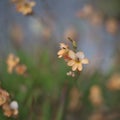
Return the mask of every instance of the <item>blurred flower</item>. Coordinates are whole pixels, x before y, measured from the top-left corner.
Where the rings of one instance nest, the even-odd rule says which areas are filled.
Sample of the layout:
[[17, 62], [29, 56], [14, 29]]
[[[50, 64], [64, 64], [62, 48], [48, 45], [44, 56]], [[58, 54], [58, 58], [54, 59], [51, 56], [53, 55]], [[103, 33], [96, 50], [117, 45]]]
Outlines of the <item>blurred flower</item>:
[[42, 31], [42, 36], [45, 40], [49, 40], [51, 38], [52, 34], [52, 29], [51, 31], [50, 27], [45, 27]]
[[113, 74], [113, 75], [110, 79], [107, 84], [108, 89], [113, 90], [120, 90], [120, 74], [116, 73], [117, 74]]
[[116, 20], [113, 18], [109, 19], [108, 19], [106, 23], [106, 31], [109, 33], [114, 35], [117, 31], [118, 29], [118, 24], [117, 20]]
[[0, 106], [1, 106], [6, 103], [9, 99], [9, 93], [6, 91], [0, 88]]
[[18, 115], [18, 103], [16, 101], [12, 101], [9, 105], [10, 100], [10, 96], [9, 93], [1, 88], [0, 89], [0, 106], [2, 106], [2, 110], [3, 110], [5, 116], [9, 117]]
[[97, 12], [93, 12], [93, 14], [91, 16], [90, 21], [92, 25], [101, 25], [103, 21], [103, 15], [101, 13]]
[[14, 24], [10, 29], [10, 34], [11, 32], [10, 36], [11, 34], [12, 41], [15, 47], [18, 48], [19, 48], [20, 44], [21, 45], [23, 38], [23, 32], [22, 27], [18, 24]]
[[70, 38], [74, 40], [77, 40], [78, 38], [78, 34], [75, 28], [74, 27], [70, 27], [66, 29], [64, 33], [64, 37], [65, 39], [69, 37]]
[[10, 117], [19, 115], [18, 114], [18, 109], [11, 109], [10, 105], [7, 103], [3, 105], [2, 108], [5, 116]]
[[83, 8], [76, 13], [76, 16], [82, 18], [89, 18], [91, 16], [94, 11], [93, 6], [89, 4], [86, 4]]
[[92, 114], [89, 118], [88, 120], [104, 120], [104, 118], [105, 118], [101, 112], [96, 112], [92, 113]]
[[17, 65], [15, 68], [15, 72], [20, 75], [22, 75], [26, 72], [27, 68], [26, 66], [22, 64], [23, 65], [19, 64], [21, 65]]
[[74, 110], [80, 107], [78, 107], [80, 104], [80, 99], [81, 95], [79, 91], [76, 87], [73, 87], [70, 92], [70, 97], [69, 108], [70, 110]]
[[67, 71], [67, 76], [70, 76], [75, 77], [75, 73], [73, 71], [69, 71], [68, 73]]
[[91, 101], [94, 106], [98, 106], [102, 104], [103, 102], [103, 100], [101, 90], [99, 86], [95, 85], [93, 86], [92, 86], [90, 90], [90, 94], [89, 97]]
[[15, 3], [17, 11], [20, 12], [24, 15], [32, 14], [33, 12], [32, 8], [34, 7], [36, 3], [33, 1], [19, 0], [13, 0], [14, 4]]
[[20, 59], [13, 54], [9, 54], [7, 61], [8, 69], [8, 73], [12, 73], [14, 68], [15, 68], [18, 63], [19, 63]]
[[86, 58], [85, 57], [83, 52], [78, 52], [76, 53], [71, 50], [70, 52], [69, 50], [69, 58], [70, 56], [71, 60], [69, 60], [67, 64], [68, 66], [72, 66], [72, 70], [74, 71], [79, 70], [77, 71], [82, 71], [82, 64], [88, 64], [88, 59]]
[[82, 11], [84, 12], [85, 16], [88, 16], [92, 14], [94, 10], [92, 5], [88, 4], [87, 4], [83, 7]]
[[12, 110], [10, 108], [9, 104], [7, 103], [3, 105], [2, 108], [5, 116], [10, 117], [12, 116]]
[[83, 11], [82, 10], [78, 10], [76, 13], [76, 16], [79, 18], [85, 18], [85, 15]]

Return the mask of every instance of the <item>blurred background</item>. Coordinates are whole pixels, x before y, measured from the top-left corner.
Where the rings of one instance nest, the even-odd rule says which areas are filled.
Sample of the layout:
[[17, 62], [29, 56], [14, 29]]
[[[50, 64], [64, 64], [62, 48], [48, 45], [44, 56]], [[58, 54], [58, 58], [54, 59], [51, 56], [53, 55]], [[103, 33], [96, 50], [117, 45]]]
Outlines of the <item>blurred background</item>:
[[[54, 0], [33, 0], [37, 4], [32, 9], [32, 14], [28, 15], [24, 15], [20, 12], [18, 12], [14, 3], [9, 0], [1, 0], [0, 5], [0, 77], [0, 81], [1, 87], [7, 90], [11, 95], [12, 99], [16, 99], [19, 104], [19, 114], [17, 118], [8, 118], [4, 116], [2, 110], [0, 113], [0, 120], [13, 120], [15, 119], [20, 120], [81, 120], [120, 120], [120, 72], [120, 8], [120, 0], [62, 0], [58, 1]], [[85, 66], [77, 82], [74, 78], [65, 75], [70, 69], [63, 60], [57, 58], [57, 52], [59, 49], [59, 43], [61, 42], [70, 43], [66, 38], [70, 37], [76, 41], [78, 46], [78, 50], [83, 51], [91, 63]], [[20, 58], [21, 63], [27, 67], [27, 71], [26, 75], [20, 75], [15, 73], [9, 74], [7, 70], [7, 66], [6, 62], [9, 54], [11, 53]]]

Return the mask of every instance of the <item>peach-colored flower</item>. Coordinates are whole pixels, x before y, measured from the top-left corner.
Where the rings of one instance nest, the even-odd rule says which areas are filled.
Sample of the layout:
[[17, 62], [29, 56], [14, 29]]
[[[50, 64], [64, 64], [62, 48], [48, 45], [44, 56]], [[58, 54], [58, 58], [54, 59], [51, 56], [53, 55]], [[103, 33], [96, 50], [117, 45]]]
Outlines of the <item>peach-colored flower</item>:
[[7, 61], [8, 69], [8, 73], [12, 73], [13, 70], [18, 63], [19, 63], [20, 59], [13, 54], [9, 54]]
[[18, 114], [18, 109], [12, 109], [9, 103], [5, 103], [2, 107], [3, 111], [5, 116], [10, 117], [19, 115]]
[[62, 58], [67, 59], [68, 59], [68, 55], [69, 49], [68, 45], [64, 44], [65, 43], [60, 43], [60, 46], [61, 50], [59, 50], [57, 54], [58, 54], [58, 58], [64, 57]]
[[26, 72], [27, 68], [25, 65], [17, 65], [15, 68], [16, 73], [20, 75], [22, 75]]
[[80, 106], [81, 108], [81, 102], [80, 98], [82, 97], [82, 93], [79, 92], [81, 91], [77, 90], [79, 89], [74, 86], [71, 90], [70, 93], [70, 97], [69, 106], [68, 106], [70, 110], [75, 110], [79, 108]]
[[117, 33], [118, 29], [118, 21], [112, 18], [108, 20], [107, 19], [106, 26], [106, 31], [109, 33], [115, 35], [113, 34]]
[[9, 93], [6, 91], [0, 88], [0, 106], [1, 106], [6, 103], [9, 99]]
[[88, 17], [91, 16], [91, 15], [94, 11], [93, 6], [89, 4], [86, 4], [83, 8], [82, 10], [84, 14], [84, 16]]
[[74, 71], [79, 70], [77, 71], [82, 71], [82, 64], [88, 64], [88, 59], [86, 58], [85, 57], [83, 52], [78, 52], [76, 53], [71, 50], [69, 52], [69, 58], [70, 56], [71, 60], [69, 60], [67, 64], [68, 66], [72, 66], [72, 70]]
[[91, 87], [90, 92], [90, 96], [89, 97], [93, 105], [98, 106], [102, 104], [103, 103], [103, 99], [100, 87], [96, 85], [95, 85]]
[[33, 11], [33, 9], [32, 9], [35, 5], [36, 3], [33, 1], [29, 1], [31, 2], [21, 2], [16, 4], [16, 7], [17, 11], [22, 13], [23, 15], [27, 15], [32, 13]]
[[64, 33], [64, 37], [65, 39], [69, 37], [70, 38], [74, 40], [77, 40], [79, 36], [78, 35], [77, 31], [72, 25], [71, 27], [67, 28]]
[[110, 79], [107, 83], [107, 85], [108, 89], [113, 90], [120, 90], [120, 74], [116, 73], [112, 75]]
[[103, 22], [103, 14], [99, 12], [93, 12], [92, 16], [91, 14], [90, 22], [91, 24], [96, 26], [97, 25], [101, 25]]
[[2, 108], [5, 116], [10, 117], [12, 116], [12, 111], [8, 103], [7, 103], [3, 105]]

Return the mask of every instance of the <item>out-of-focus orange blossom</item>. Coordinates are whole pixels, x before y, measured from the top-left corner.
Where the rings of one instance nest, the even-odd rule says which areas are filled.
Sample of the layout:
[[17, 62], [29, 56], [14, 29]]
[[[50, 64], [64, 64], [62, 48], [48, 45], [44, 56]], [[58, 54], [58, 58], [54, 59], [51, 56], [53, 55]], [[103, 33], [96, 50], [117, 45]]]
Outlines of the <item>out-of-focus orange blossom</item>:
[[18, 109], [11, 109], [10, 104], [7, 103], [3, 105], [2, 108], [5, 116], [10, 117], [19, 115], [18, 114]]
[[[77, 106], [81, 104], [78, 104], [81, 102], [80, 99], [82, 95], [81, 94], [78, 89], [74, 86], [71, 90], [70, 93], [70, 97], [69, 108], [70, 110], [74, 110], [78, 108], [79, 107]], [[82, 106], [79, 106], [80, 108]]]
[[[4, 115], [8, 117], [17, 116], [18, 114], [18, 103], [16, 102], [10, 102], [10, 97], [9, 93], [5, 90], [1, 88], [0, 89], [0, 105], [2, 108]], [[14, 106], [14, 110], [13, 108]]]
[[67, 28], [64, 33], [64, 38], [65, 40], [68, 36], [74, 40], [78, 40], [78, 36], [79, 37], [76, 29], [72, 26], [72, 27]]
[[98, 106], [102, 105], [103, 101], [102, 93], [100, 87], [96, 85], [95, 85], [93, 86], [92, 86], [90, 90], [90, 94], [89, 97], [91, 102], [94, 106]]
[[20, 59], [13, 54], [11, 52], [8, 56], [7, 61], [8, 69], [8, 73], [12, 73], [17, 64], [19, 63]]
[[8, 92], [0, 88], [0, 106], [1, 106], [6, 103], [9, 99], [9, 97], [10, 97]]
[[106, 22], [106, 31], [109, 33], [115, 35], [113, 34], [117, 33], [118, 29], [118, 23], [116, 19], [112, 18], [110, 20], [109, 18]]
[[22, 75], [26, 72], [27, 68], [25, 65], [17, 65], [15, 69], [15, 70], [18, 75]]
[[20, 59], [16, 56], [13, 54], [9, 54], [7, 59], [8, 73], [10, 73], [10, 75], [13, 71], [19, 75], [24, 75], [25, 71], [26, 73], [27, 67], [25, 65], [20, 63]]
[[16, 6], [16, 10], [24, 15], [28, 15], [33, 13], [33, 7], [34, 7], [36, 3], [34, 1], [22, 0], [12, 0], [12, 1], [15, 5]]
[[107, 83], [107, 88], [110, 90], [114, 90], [112, 91], [116, 90], [120, 90], [120, 74], [116, 73], [112, 75], [110, 79]]

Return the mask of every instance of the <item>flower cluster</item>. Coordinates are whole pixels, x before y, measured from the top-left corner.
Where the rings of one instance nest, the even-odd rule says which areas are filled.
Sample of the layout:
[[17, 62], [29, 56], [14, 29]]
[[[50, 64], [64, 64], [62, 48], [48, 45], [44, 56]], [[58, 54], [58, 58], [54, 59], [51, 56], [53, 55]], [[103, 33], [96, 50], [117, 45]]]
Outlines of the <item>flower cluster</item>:
[[24, 15], [28, 15], [33, 13], [33, 9], [32, 9], [35, 5], [36, 3], [34, 1], [22, 0], [12, 0], [13, 3], [15, 3], [16, 9], [16, 10]]
[[[83, 67], [82, 64], [88, 64], [88, 60], [89, 59], [85, 58], [84, 53], [80, 51], [76, 52], [76, 47], [77, 49], [75, 41], [72, 41], [72, 46], [73, 44], [74, 51], [69, 48], [69, 46], [63, 43], [60, 43], [60, 49], [57, 54], [58, 54], [58, 58], [62, 58], [66, 61], [68, 66], [72, 67], [72, 71], [80, 71], [78, 72], [82, 71]], [[69, 72], [68, 75], [74, 76], [73, 73], [74, 72]]]
[[10, 73], [10, 74], [14, 71], [19, 75], [24, 75], [27, 69], [27, 68], [24, 64], [20, 64], [20, 59], [13, 54], [9, 54], [7, 60], [8, 69], [8, 73]]
[[3, 112], [5, 116], [10, 117], [19, 115], [18, 114], [18, 103], [16, 101], [12, 101], [11, 103], [10, 98], [10, 96], [8, 92], [1, 88], [0, 89], [0, 107], [2, 107]]
[[119, 20], [117, 18], [112, 16], [113, 17], [108, 17], [106, 20], [105, 16], [107, 16], [103, 13], [105, 12], [102, 12], [96, 9], [96, 7], [94, 7], [94, 6], [90, 4], [85, 4], [87, 5], [83, 6], [83, 8], [79, 10], [78, 11], [76, 14], [77, 17], [82, 19], [87, 20], [87, 23], [88, 21], [91, 25], [96, 26], [105, 25], [105, 27], [106, 31], [112, 35], [116, 35], [114, 34], [118, 33], [119, 27], [118, 28]]

